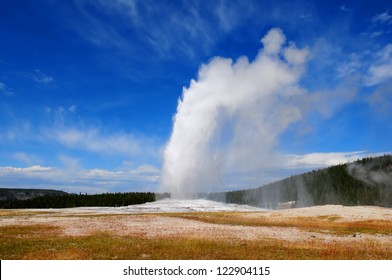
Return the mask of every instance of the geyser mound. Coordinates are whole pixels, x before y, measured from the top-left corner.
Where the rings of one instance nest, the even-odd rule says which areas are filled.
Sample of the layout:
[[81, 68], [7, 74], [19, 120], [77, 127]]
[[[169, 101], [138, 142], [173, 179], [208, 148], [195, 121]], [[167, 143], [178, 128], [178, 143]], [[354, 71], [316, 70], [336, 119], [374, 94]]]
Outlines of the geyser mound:
[[225, 203], [202, 199], [164, 199], [162, 200], [158, 200], [154, 202], [149, 202], [144, 204], [136, 205], [131, 205], [127, 207], [127, 211], [143, 213], [168, 213], [191, 212], [226, 212], [239, 211], [244, 212], [265, 211], [265, 209], [254, 207], [248, 205], [244, 205], [231, 203]]

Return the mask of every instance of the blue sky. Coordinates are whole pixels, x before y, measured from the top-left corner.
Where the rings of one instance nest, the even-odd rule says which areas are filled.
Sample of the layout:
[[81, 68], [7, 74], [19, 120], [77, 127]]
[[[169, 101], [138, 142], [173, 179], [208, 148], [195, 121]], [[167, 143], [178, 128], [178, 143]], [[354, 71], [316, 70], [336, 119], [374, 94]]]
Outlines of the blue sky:
[[200, 67], [215, 57], [223, 57], [235, 60], [244, 55], [252, 61], [262, 47], [260, 41], [271, 28], [279, 28], [285, 35], [287, 43], [308, 51], [308, 58], [298, 84], [316, 100], [317, 108], [308, 108], [306, 115], [279, 134], [278, 141], [274, 147], [282, 160], [280, 165], [243, 174], [232, 172], [227, 175], [227, 189], [256, 186], [302, 170], [317, 168], [366, 156], [391, 152], [392, 124], [392, 6], [389, 1], [206, 1], [79, 0], [61, 1], [51, 0], [19, 1], [3, 0], [0, 6], [0, 187], [56, 188], [71, 192], [158, 191], [163, 161], [163, 152], [172, 132], [173, 118], [184, 87], [189, 87], [191, 79], [197, 79]]

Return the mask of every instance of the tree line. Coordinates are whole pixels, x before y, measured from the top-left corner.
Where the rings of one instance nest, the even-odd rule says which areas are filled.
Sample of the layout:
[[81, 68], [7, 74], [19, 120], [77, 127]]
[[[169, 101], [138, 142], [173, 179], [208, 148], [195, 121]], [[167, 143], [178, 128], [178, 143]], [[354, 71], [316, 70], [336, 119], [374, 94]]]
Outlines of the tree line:
[[126, 193], [121, 193], [89, 194], [74, 194], [52, 195], [45, 195], [26, 200], [12, 200], [0, 201], [0, 208], [6, 208], [10, 209], [21, 208], [64, 208], [77, 207], [98, 206], [115, 207], [146, 203], [155, 201], [155, 194], [151, 192], [128, 192]]

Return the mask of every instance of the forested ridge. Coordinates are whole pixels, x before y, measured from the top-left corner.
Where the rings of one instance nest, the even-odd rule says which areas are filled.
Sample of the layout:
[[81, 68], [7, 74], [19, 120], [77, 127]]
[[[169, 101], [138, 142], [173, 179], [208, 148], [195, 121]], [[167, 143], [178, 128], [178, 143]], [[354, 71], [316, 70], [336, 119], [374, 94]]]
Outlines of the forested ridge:
[[37, 189], [7, 188], [0, 188], [0, 201], [11, 200], [26, 200], [41, 196], [55, 196], [68, 194], [66, 192], [57, 190], [49, 189]]
[[385, 155], [379, 157], [365, 158], [352, 163], [336, 165], [331, 167], [294, 176], [263, 186], [253, 189], [242, 190], [209, 194], [206, 198], [231, 203], [247, 204], [265, 208], [276, 208], [283, 203], [291, 202], [294, 207], [301, 207], [317, 205], [336, 204], [351, 206], [356, 205], [371, 205], [387, 207], [392, 207], [392, 155]]

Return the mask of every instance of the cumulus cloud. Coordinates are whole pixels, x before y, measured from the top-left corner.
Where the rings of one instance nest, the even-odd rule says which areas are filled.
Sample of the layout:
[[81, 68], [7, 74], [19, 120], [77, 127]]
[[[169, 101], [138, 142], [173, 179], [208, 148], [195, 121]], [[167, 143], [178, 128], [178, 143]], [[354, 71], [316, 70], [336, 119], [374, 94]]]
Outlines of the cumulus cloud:
[[264, 46], [263, 51], [265, 54], [270, 55], [278, 54], [281, 50], [282, 45], [285, 41], [286, 39], [281, 29], [277, 28], [275, 28], [270, 30], [266, 36], [262, 38], [261, 42], [262, 42]]
[[223, 184], [222, 174], [228, 169], [235, 167], [245, 169], [250, 169], [263, 166], [272, 156], [279, 137], [291, 124], [301, 119], [302, 115], [301, 105], [297, 103], [307, 93], [299, 85], [299, 81], [303, 72], [308, 50], [296, 48], [293, 44], [286, 46], [286, 39], [281, 29], [275, 28], [269, 31], [261, 41], [264, 45], [254, 61], [250, 62], [246, 57], [240, 57], [235, 63], [230, 59], [216, 57], [200, 68], [198, 81], [192, 80], [189, 88], [184, 89], [182, 99], [179, 101], [173, 127], [173, 132], [164, 152], [164, 158], [162, 186], [171, 191], [173, 195], [181, 196], [187, 193], [208, 191], [219, 189]]

